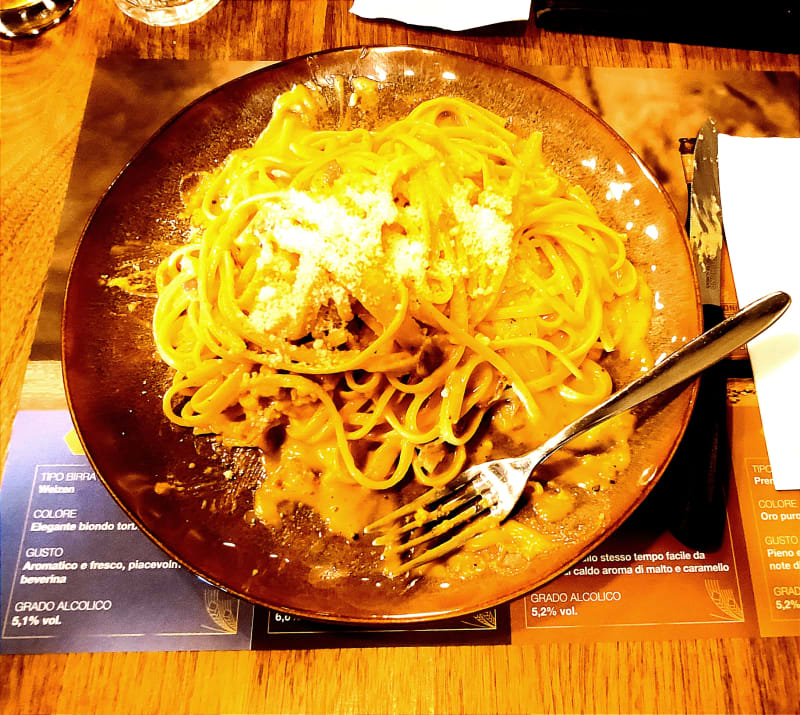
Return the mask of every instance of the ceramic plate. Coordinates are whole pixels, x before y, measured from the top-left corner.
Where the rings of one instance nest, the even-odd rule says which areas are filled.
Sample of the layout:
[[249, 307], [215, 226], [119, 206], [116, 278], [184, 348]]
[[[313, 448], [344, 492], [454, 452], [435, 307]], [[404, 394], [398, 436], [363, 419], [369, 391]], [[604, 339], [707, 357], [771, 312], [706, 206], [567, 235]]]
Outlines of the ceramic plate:
[[656, 299], [651, 341], [655, 356], [700, 331], [696, 280], [682, 224], [668, 196], [630, 147], [596, 115], [568, 95], [528, 74], [463, 56], [430, 49], [399, 47], [337, 50], [282, 62], [223, 85], [184, 109], [157, 133], [124, 169], [94, 210], [75, 255], [67, 291], [63, 327], [63, 363], [69, 404], [82, 442], [97, 473], [124, 511], [169, 555], [211, 583], [254, 602], [309, 618], [364, 623], [407, 622], [449, 617], [482, 609], [522, 594], [551, 579], [587, 553], [618, 526], [647, 495], [668, 462], [683, 431], [694, 398], [691, 388], [643, 409], [633, 441], [634, 462], [598, 507], [575, 516], [572, 536], [554, 559], [534, 560], [514, 572], [441, 588], [365, 576], [376, 555], [367, 545], [357, 549], [320, 529], [312, 514], [276, 531], [252, 523], [245, 517], [251, 506], [250, 488], [257, 481], [260, 461], [251, 449], [227, 453], [207, 438], [196, 438], [164, 419], [159, 402], [170, 375], [154, 353], [150, 324], [154, 301], [146, 284], [112, 288], [109, 279], [150, 272], [187, 228], [181, 214], [180, 182], [193, 172], [214, 167], [234, 149], [250, 144], [269, 121], [274, 98], [297, 83], [314, 82], [322, 87], [331, 105], [332, 124], [348, 95], [337, 91], [337, 78], [372, 77], [380, 86], [375, 122], [397, 118], [418, 101], [441, 95], [461, 95], [510, 120], [509, 126], [520, 134], [542, 129], [546, 154], [563, 176], [587, 189], [605, 222], [628, 233], [631, 259], [646, 272]]

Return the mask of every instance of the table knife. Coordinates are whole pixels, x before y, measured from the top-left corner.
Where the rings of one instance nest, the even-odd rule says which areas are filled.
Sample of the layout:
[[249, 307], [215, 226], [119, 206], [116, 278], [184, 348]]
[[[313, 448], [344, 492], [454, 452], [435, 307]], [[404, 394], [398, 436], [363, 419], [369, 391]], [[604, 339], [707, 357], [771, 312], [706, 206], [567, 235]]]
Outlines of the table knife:
[[[669, 479], [671, 486], [670, 530], [685, 546], [702, 551], [716, 551], [723, 540], [726, 515], [725, 500], [730, 469], [730, 453], [727, 432], [726, 363], [719, 363], [700, 377], [694, 409], [685, 433], [671, 465]], [[705, 331], [724, 319], [721, 303], [721, 262], [724, 237], [719, 186], [716, 124], [709, 118], [701, 128], [694, 146], [694, 159], [690, 193], [688, 229], [690, 246], [696, 269]]]

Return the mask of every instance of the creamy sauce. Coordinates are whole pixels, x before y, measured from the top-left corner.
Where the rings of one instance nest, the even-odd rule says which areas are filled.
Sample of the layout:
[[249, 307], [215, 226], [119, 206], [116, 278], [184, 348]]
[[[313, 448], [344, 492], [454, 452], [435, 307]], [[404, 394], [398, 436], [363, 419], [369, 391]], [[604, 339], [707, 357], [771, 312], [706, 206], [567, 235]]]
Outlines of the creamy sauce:
[[[474, 537], [459, 551], [426, 569], [426, 577], [438, 580], [470, 579], [485, 573], [514, 571], [525, 567], [534, 558], [545, 559], [562, 547], [575, 531], [573, 517], [581, 504], [593, 499], [598, 502], [597, 520], [602, 521], [604, 500], [597, 495], [607, 490], [630, 463], [629, 439], [635, 427], [635, 418], [627, 413], [601, 424], [574, 440], [537, 470], [528, 489], [527, 506], [497, 527]], [[330, 531], [349, 539], [358, 538], [366, 525], [399, 506], [398, 495], [393, 491], [383, 492], [367, 489], [353, 482], [341, 463], [334, 438], [320, 439], [314, 442], [287, 438], [277, 449], [264, 448], [264, 480], [254, 493], [254, 513], [262, 523], [277, 527], [302, 504], [312, 508]], [[508, 417], [496, 422], [495, 431], [481, 440], [474, 449], [475, 463], [489, 459], [527, 451], [535, 437], [540, 442], [549, 435], [526, 433], [525, 428]], [[549, 432], [578, 417], [584, 410], [579, 406], [566, 407], [554, 397]]]
[[298, 504], [305, 504], [316, 512], [331, 532], [350, 538], [360, 533], [366, 525], [396, 507], [396, 497], [366, 489], [355, 483], [341, 466], [335, 441], [329, 440], [316, 445], [290, 440], [281, 446], [280, 455], [264, 455], [265, 479], [254, 494], [254, 513], [265, 524], [277, 527], [287, 515], [293, 513]]

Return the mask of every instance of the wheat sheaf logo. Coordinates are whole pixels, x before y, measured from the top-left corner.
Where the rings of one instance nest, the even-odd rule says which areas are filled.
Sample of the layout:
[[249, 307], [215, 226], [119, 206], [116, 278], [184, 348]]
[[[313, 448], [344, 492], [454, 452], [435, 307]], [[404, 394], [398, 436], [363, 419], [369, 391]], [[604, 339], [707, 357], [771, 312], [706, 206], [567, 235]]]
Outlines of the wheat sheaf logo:
[[[204, 598], [205, 607], [207, 612], [211, 618], [218, 627], [220, 632], [235, 634], [238, 630], [238, 602], [235, 598], [216, 589], [209, 588], [205, 591]], [[210, 627], [209, 630], [217, 630]]]
[[497, 625], [497, 618], [495, 610], [486, 610], [474, 614], [468, 619], [464, 621], [467, 625], [479, 627], [487, 629], [496, 629]]
[[714, 605], [728, 618], [725, 620], [737, 621], [741, 622], [744, 621], [744, 614], [743, 609], [732, 589], [722, 587], [717, 579], [705, 579], [705, 586], [706, 590]]

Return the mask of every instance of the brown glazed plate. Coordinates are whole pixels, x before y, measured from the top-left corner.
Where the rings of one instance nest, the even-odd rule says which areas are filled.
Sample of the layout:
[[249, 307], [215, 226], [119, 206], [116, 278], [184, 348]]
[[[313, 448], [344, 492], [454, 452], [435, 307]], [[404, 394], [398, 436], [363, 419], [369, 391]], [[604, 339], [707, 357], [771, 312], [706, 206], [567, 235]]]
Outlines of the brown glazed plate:
[[231, 81], [192, 103], [162, 128], [127, 165], [97, 205], [74, 256], [66, 297], [62, 338], [64, 375], [70, 409], [85, 450], [98, 474], [121, 508], [169, 555], [211, 583], [250, 601], [312, 619], [375, 624], [432, 620], [474, 612], [521, 595], [553, 578], [587, 553], [626, 519], [652, 488], [674, 452], [692, 408], [694, 392], [689, 388], [642, 411], [632, 443], [634, 462], [608, 493], [601, 509], [575, 515], [573, 535], [556, 557], [531, 562], [513, 572], [442, 587], [421, 582], [412, 586], [365, 574], [363, 562], [376, 556], [367, 545], [356, 549], [322, 529], [312, 516], [296, 518], [277, 530], [253, 524], [246, 518], [260, 462], [249, 449], [226, 453], [209, 438], [197, 438], [163, 418], [160, 400], [170, 375], [155, 353], [150, 324], [154, 302], [148, 281], [122, 289], [109, 285], [109, 279], [148, 275], [186, 231], [180, 193], [183, 178], [216, 165], [234, 149], [251, 143], [269, 121], [274, 98], [297, 83], [318, 83], [330, 102], [333, 126], [349, 94], [336, 89], [356, 77], [369, 77], [379, 83], [376, 123], [398, 118], [416, 102], [444, 94], [465, 97], [510, 120], [509, 126], [520, 134], [542, 129], [546, 154], [560, 174], [587, 190], [605, 222], [628, 234], [631, 259], [646, 272], [656, 299], [651, 344], [655, 355], [672, 352], [678, 343], [699, 333], [701, 322], [695, 275], [681, 221], [667, 195], [633, 151], [609, 126], [570, 96], [528, 74], [461, 55], [415, 47], [339, 49], [290, 60]]

